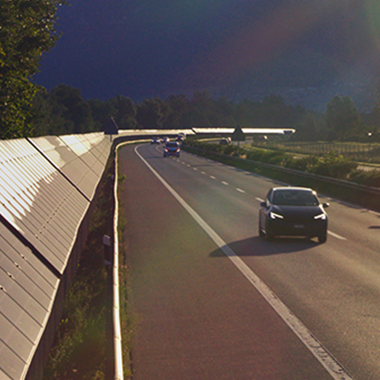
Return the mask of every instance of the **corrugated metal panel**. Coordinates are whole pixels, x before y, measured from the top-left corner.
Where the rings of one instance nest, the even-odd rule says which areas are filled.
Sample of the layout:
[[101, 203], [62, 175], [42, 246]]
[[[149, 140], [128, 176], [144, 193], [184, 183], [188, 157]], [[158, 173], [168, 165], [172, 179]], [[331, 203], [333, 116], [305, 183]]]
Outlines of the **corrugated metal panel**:
[[88, 199], [92, 199], [97, 184], [100, 178], [109, 155], [111, 143], [103, 133], [92, 133], [84, 135], [72, 135], [59, 137], [49, 136], [30, 139], [30, 142], [42, 152], [73, 182]]
[[35, 257], [33, 253], [16, 238], [1, 222], [0, 225], [0, 333], [0, 379], [19, 379], [23, 377], [27, 370], [34, 352], [37, 346], [47, 321], [48, 316], [53, 304], [59, 281], [57, 277]]
[[[72, 151], [77, 155], [78, 159], [84, 163], [88, 168], [87, 172], [82, 172], [82, 177], [76, 182], [75, 182], [78, 187], [89, 199], [92, 199], [98, 183], [104, 170], [105, 164], [109, 155], [112, 142], [108, 140], [110, 136], [106, 136], [102, 133], [91, 133], [93, 134], [79, 135], [61, 136], [60, 139], [69, 146]], [[67, 171], [65, 173], [70, 179], [72, 174]], [[70, 169], [75, 170], [75, 167]]]
[[63, 273], [71, 248], [76, 236], [76, 231], [88, 207], [89, 203], [78, 190], [63, 177], [56, 168], [52, 165], [26, 140], [8, 140], [1, 141], [0, 158], [0, 213], [16, 228], [20, 231], [23, 235], [59, 272]]
[[86, 214], [107, 161], [112, 143], [102, 132], [85, 135], [56, 137], [52, 136], [27, 140], [21, 139], [0, 141], [0, 329], [0, 379], [23, 379], [30, 368], [33, 357], [41, 354], [37, 349], [40, 343], [44, 348], [41, 338], [50, 315], [55, 312], [53, 308], [55, 299], [60, 283], [60, 278], [64, 273], [83, 218]]
[[92, 146], [92, 151], [93, 153], [98, 159], [103, 166], [104, 167], [109, 157], [110, 153], [110, 149], [112, 145], [113, 141], [111, 137], [103, 134], [99, 135], [98, 133], [94, 133], [90, 134], [86, 134], [82, 136], [88, 140], [88, 141]]
[[54, 136], [48, 136], [46, 137], [42, 137], [29, 139], [29, 141], [48, 157], [48, 159], [52, 161], [77, 187], [84, 176], [90, 169], [67, 145], [67, 144], [58, 137]]

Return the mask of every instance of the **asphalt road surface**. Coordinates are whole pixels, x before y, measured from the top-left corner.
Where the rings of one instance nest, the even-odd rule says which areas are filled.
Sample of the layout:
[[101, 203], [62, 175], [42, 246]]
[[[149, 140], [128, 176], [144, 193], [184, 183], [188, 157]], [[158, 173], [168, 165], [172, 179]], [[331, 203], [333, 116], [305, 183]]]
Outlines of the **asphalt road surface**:
[[125, 235], [130, 276], [129, 291], [130, 312], [135, 324], [132, 346], [133, 380], [219, 379], [281, 379], [298, 380], [351, 379], [380, 380], [380, 219], [377, 213], [320, 196], [321, 200], [330, 203], [328, 240], [325, 244], [318, 244], [316, 240], [296, 239], [278, 239], [268, 242], [258, 237], [258, 209], [269, 188], [280, 183], [184, 152], [177, 158], [162, 156], [162, 146], [143, 144], [123, 147], [119, 154], [120, 174], [126, 174], [121, 201], [127, 224]]

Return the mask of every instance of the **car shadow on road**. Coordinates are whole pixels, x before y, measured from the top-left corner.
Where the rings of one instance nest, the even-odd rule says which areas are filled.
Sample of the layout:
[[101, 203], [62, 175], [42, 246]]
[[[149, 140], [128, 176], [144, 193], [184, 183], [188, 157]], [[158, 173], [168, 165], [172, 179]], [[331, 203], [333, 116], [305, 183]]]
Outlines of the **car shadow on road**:
[[[287, 254], [303, 251], [306, 251], [314, 248], [319, 245], [315, 239], [297, 238], [275, 238], [270, 241], [264, 239], [257, 236], [250, 237], [252, 238], [237, 241], [227, 244], [228, 248], [232, 250], [237, 256], [245, 257], [246, 256], [263, 256]], [[224, 248], [218, 249], [210, 253], [210, 257], [227, 257]]]

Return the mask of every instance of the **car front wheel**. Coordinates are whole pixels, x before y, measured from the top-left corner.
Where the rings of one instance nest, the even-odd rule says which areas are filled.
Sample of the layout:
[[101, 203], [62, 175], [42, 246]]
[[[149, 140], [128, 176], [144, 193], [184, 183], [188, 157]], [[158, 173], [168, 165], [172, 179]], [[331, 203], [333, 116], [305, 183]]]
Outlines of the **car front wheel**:
[[318, 236], [318, 242], [321, 244], [326, 242], [327, 238], [327, 234], [322, 235]]

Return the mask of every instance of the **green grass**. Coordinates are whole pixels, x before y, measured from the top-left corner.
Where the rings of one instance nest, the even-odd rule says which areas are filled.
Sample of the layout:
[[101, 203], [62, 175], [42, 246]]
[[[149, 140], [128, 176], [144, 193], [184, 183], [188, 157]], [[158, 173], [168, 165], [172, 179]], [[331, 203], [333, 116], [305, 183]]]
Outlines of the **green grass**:
[[106, 336], [106, 308], [107, 286], [107, 275], [104, 265], [104, 258], [102, 238], [104, 234], [112, 236], [112, 223], [113, 197], [109, 189], [112, 185], [111, 170], [112, 170], [111, 161], [107, 167], [105, 177], [101, 183], [96, 208], [93, 215], [89, 232], [82, 255], [77, 268], [77, 273], [66, 297], [63, 308], [63, 312], [44, 373], [44, 380], [57, 379], [79, 379], [83, 380], [92, 379], [100, 380], [105, 378]]
[[[104, 234], [112, 236], [113, 230], [113, 167], [111, 158], [108, 163], [99, 190], [96, 208], [92, 217], [90, 229], [80, 261], [77, 268], [77, 273], [65, 299], [62, 317], [55, 335], [54, 343], [49, 355], [49, 359], [44, 371], [43, 380], [102, 380], [106, 378], [106, 362], [114, 360], [110, 356], [110, 341], [106, 339], [107, 323], [110, 313], [110, 300], [107, 296], [107, 274], [104, 264], [104, 256], [102, 239]], [[123, 349], [125, 368], [125, 379], [130, 375], [130, 343], [131, 322], [128, 316], [127, 304], [128, 280], [128, 272], [123, 264], [125, 252], [121, 248], [120, 257], [120, 293]], [[119, 229], [119, 236], [122, 236], [126, 221], [120, 220]], [[118, 184], [122, 184], [125, 177], [122, 177]]]

